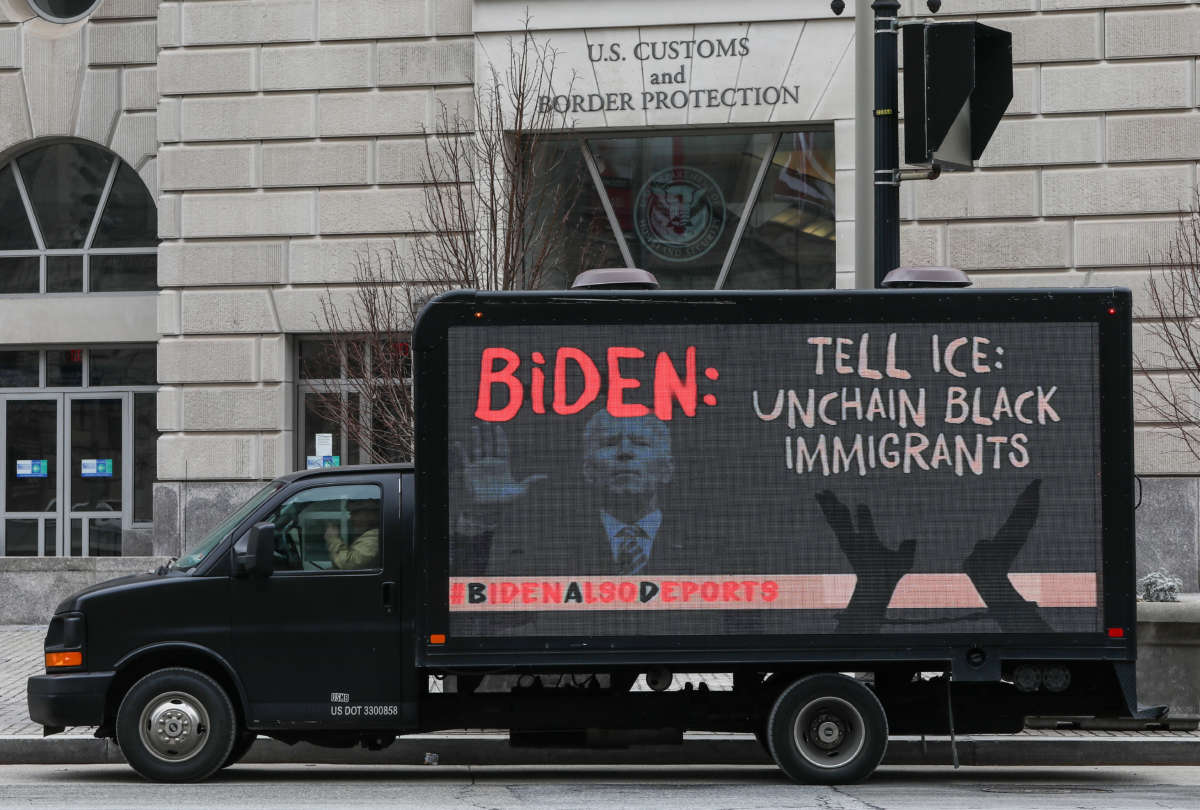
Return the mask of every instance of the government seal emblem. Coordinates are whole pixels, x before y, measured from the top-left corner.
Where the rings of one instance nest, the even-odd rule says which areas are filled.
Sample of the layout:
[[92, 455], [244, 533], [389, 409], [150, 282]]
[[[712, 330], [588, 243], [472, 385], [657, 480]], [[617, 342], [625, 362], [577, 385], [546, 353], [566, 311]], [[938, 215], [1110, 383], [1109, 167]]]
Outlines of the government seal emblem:
[[684, 166], [665, 169], [652, 175], [640, 189], [635, 204], [634, 221], [638, 239], [655, 256], [670, 262], [686, 262], [704, 255], [717, 243], [725, 227], [726, 213], [723, 196], [715, 181], [702, 171]]

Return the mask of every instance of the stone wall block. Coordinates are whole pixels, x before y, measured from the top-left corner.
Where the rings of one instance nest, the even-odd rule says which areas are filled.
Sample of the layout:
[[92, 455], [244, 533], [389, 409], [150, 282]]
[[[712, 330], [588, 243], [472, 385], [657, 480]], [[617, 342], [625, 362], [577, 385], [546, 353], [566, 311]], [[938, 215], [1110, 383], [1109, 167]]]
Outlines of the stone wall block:
[[114, 19], [155, 18], [158, 10], [159, 4], [158, 0], [106, 0], [91, 14], [91, 19]]
[[441, 36], [472, 33], [471, 20], [471, 9], [472, 3], [468, 0], [438, 0], [434, 4], [434, 34]]
[[288, 94], [257, 97], [209, 98], [187, 98], [182, 101], [181, 126], [183, 138], [188, 141], [251, 140], [307, 138], [315, 136], [315, 96], [306, 94]]
[[378, 49], [378, 85], [383, 86], [397, 86], [423, 84], [463, 84], [473, 82], [474, 54], [473, 44], [470, 40], [410, 43], [382, 43]]
[[250, 92], [258, 89], [258, 73], [255, 48], [223, 48], [219, 49], [201, 49], [167, 50], [160, 55], [158, 66], [160, 92], [164, 95], [180, 95], [206, 93], [223, 93]]
[[253, 382], [257, 380], [256, 356], [256, 342], [253, 337], [241, 338], [205, 339], [190, 338], [161, 340], [158, 346], [158, 379], [161, 384], [182, 383], [224, 383]]
[[1013, 68], [1014, 95], [1005, 115], [1014, 115], [1033, 114], [1039, 112], [1038, 98], [1039, 68], [1035, 67]]
[[153, 66], [148, 68], [130, 69], [123, 71], [123, 105], [125, 110], [134, 111], [157, 110], [158, 92], [157, 70]]
[[1107, 160], [1111, 162], [1138, 162], [1153, 160], [1200, 159], [1200, 115], [1189, 113], [1140, 116], [1111, 115], [1106, 117], [1106, 144]]
[[[1103, 15], [1097, 12], [1076, 14], [1032, 15], [1021, 17], [989, 17], [986, 24], [1012, 32], [1013, 64], [1051, 62], [1100, 60], [1103, 56], [1102, 39]], [[956, 7], [954, 13], [960, 13]]]
[[219, 189], [250, 188], [256, 186], [255, 165], [255, 146], [247, 144], [213, 146], [181, 147], [164, 144], [159, 151], [162, 167], [162, 189], [167, 190]]
[[1178, 226], [1176, 219], [1105, 220], [1079, 221], [1075, 222], [1076, 260], [1080, 266], [1091, 267], [1132, 266], [1143, 266], [1162, 261]]
[[934, 181], [912, 183], [915, 194], [915, 218], [921, 220], [942, 219], [1021, 217], [1033, 217], [1038, 215], [1038, 177], [1035, 171], [1003, 172], [976, 172], [967, 173], [948, 173]]
[[157, 158], [152, 158], [145, 163], [138, 171], [139, 176], [145, 184], [152, 198], [157, 199], [159, 191], [158, 178], [158, 162]]
[[194, 435], [179, 435], [167, 434], [159, 437], [157, 445], [157, 466], [159, 479], [182, 480], [185, 475], [192, 480], [245, 480], [260, 478], [260, 461], [257, 438], [252, 435], [220, 434]]
[[21, 28], [17, 26], [0, 27], [0, 68], [7, 69], [21, 68], [22, 62]]
[[[1041, 10], [1046, 11], [1069, 10], [1079, 9], [1124, 8], [1135, 6], [1182, 4], [1190, 3], [1190, 0], [1041, 0]], [[979, 0], [984, 3], [989, 0]]]
[[91, 23], [86, 26], [88, 63], [92, 65], [155, 64], [157, 57], [157, 20], [131, 22], [102, 22]]
[[81, 104], [75, 131], [77, 136], [99, 143], [107, 144], [113, 131], [116, 119], [121, 110], [121, 81], [120, 72], [115, 69], [101, 70], [89, 69], [84, 77], [81, 94]]
[[289, 281], [294, 285], [315, 284], [349, 284], [355, 281], [357, 269], [361, 263], [369, 262], [373, 267], [388, 267], [396, 255], [404, 268], [411, 253], [410, 248], [412, 238], [384, 239], [351, 238], [337, 239], [324, 239], [312, 240], [292, 240], [289, 244]]
[[260, 388], [215, 388], [187, 387], [182, 390], [182, 429], [186, 431], [216, 431], [220, 432], [258, 430], [278, 430], [284, 418], [283, 409], [284, 397], [282, 387], [277, 385]]
[[[943, 13], [964, 14], [988, 14], [1021, 11], [1031, 11], [1035, 9], [1034, 0], [956, 0], [952, 11], [949, 7], [944, 8]], [[902, 0], [901, 11], [901, 16], [913, 16], [924, 17], [928, 15], [928, 8], [924, 0]], [[1088, 6], [1101, 4], [1105, 0], [1086, 0]], [[1042, 0], [1044, 8], [1047, 0]]]
[[322, 137], [412, 134], [423, 132], [427, 122], [428, 93], [422, 90], [394, 91], [379, 92], [327, 93], [320, 95], [318, 115], [318, 134]]
[[157, 418], [157, 429], [164, 432], [181, 430], [181, 415], [182, 389], [178, 387], [168, 386], [163, 386], [158, 389], [156, 402]]
[[[181, 104], [180, 99], [160, 98], [158, 105], [157, 126], [157, 135], [160, 143], [171, 143], [180, 141], [182, 137], [181, 132]], [[94, 72], [90, 71], [89, 76]]]
[[267, 187], [355, 185], [368, 185], [371, 143], [367, 141], [334, 141], [317, 143], [267, 144], [262, 147], [262, 186]]
[[181, 215], [181, 200], [179, 194], [160, 194], [158, 200], [158, 235], [160, 239], [178, 239], [181, 235], [180, 223]]
[[0, 151], [30, 139], [32, 135], [24, 84], [20, 73], [0, 73], [0, 110], [6, 111], [0, 118]]
[[1095, 163], [1102, 161], [1101, 148], [1100, 119], [1091, 117], [1065, 117], [1041, 119], [1006, 119], [1001, 122], [978, 163], [979, 167], [1018, 166], [1048, 164]]
[[1118, 11], [1108, 12], [1105, 16], [1105, 56], [1109, 59], [1134, 58], [1160, 56], [1194, 56], [1200, 49], [1200, 8], [1192, 7], [1184, 9], [1160, 9], [1122, 12]]
[[1175, 430], [1155, 427], [1137, 427], [1135, 431], [1135, 468], [1138, 473], [1144, 475], [1182, 475], [1195, 476], [1200, 475], [1200, 462], [1191, 454], [1181, 436]]
[[1040, 268], [1064, 268], [1070, 266], [1070, 232], [1068, 223], [1054, 222], [1050, 223], [962, 224], [950, 224], [947, 234], [947, 261], [952, 266], [970, 270]]
[[1190, 200], [1194, 182], [1194, 167], [1190, 164], [1179, 166], [1163, 166], [1147, 165], [1135, 167], [1108, 169], [1048, 170], [1043, 173], [1043, 213], [1047, 216], [1147, 213], [1177, 211]]
[[133, 167], [139, 168], [156, 153], [158, 144], [157, 135], [156, 112], [147, 113], [130, 113], [122, 114], [118, 121], [110, 146], [112, 150]]
[[305, 90], [366, 87], [371, 85], [371, 47], [366, 44], [265, 47], [262, 52], [262, 81], [264, 90]]
[[231, 2], [188, 2], [182, 6], [182, 39], [184, 45], [217, 44], [262, 43], [297, 41], [310, 41], [315, 38], [314, 21], [314, 0], [235, 0]]
[[1046, 66], [1041, 69], [1042, 85], [1042, 112], [1046, 113], [1140, 109], [1185, 108], [1192, 106], [1191, 73], [1195, 67], [1190, 60], [1147, 63], [1124, 63], [1078, 66]]
[[1133, 355], [1137, 363], [1148, 371], [1182, 371], [1183, 364], [1173, 353], [1168, 342], [1163, 339], [1157, 326], [1143, 322], [1135, 321], [1133, 325]]
[[170, 48], [182, 45], [182, 12], [180, 3], [163, 1], [159, 5], [157, 27], [157, 40], [159, 48]]
[[[426, 0], [320, 0], [318, 22], [319, 38], [324, 41], [348, 39], [380, 39], [422, 36], [429, 34], [427, 22]], [[428, 0], [435, 3], [440, 3], [446, 0]]]
[[266, 194], [193, 194], [184, 196], [182, 208], [182, 236], [187, 237], [218, 237], [295, 235], [313, 233], [313, 192], [275, 192]]
[[265, 290], [209, 291], [189, 291], [183, 291], [182, 310], [182, 327], [185, 334], [270, 333], [279, 331], [269, 295]]
[[276, 288], [271, 291], [279, 318], [281, 331], [290, 334], [313, 334], [328, 331], [327, 322], [323, 314], [323, 307], [327, 304], [335, 309], [344, 318], [349, 317], [356, 294], [354, 288], [342, 287], [333, 288], [314, 287]]
[[1062, 272], [1020, 272], [1008, 270], [1000, 271], [971, 271], [970, 276], [974, 287], [981, 289], [1026, 289], [1049, 288], [1071, 288], [1084, 286], [1085, 274], [1070, 271]]
[[36, 16], [26, 0], [0, 0], [0, 23], [20, 23], [31, 19]]
[[280, 336], [263, 337], [259, 339], [261, 379], [265, 382], [291, 382], [293, 378], [288, 360], [286, 336]]
[[[157, 327], [160, 334], [165, 335], [178, 335], [182, 333], [181, 312], [181, 302], [179, 290], [160, 290], [157, 296]], [[159, 278], [162, 274], [162, 267], [160, 262], [159, 269]]]
[[937, 226], [905, 225], [901, 229], [901, 265], [906, 266], [944, 266], [944, 227]]
[[416, 188], [392, 188], [388, 189], [353, 191], [325, 190], [319, 191], [319, 206], [320, 210], [319, 233], [326, 234], [376, 233], [381, 234], [403, 232], [411, 229], [412, 218], [419, 215], [424, 208], [425, 198], [423, 190]]
[[[376, 145], [375, 182], [385, 184], [419, 183], [426, 172], [426, 140], [420, 136], [412, 138], [379, 140]], [[433, 150], [434, 155], [439, 154], [435, 146]]]
[[71, 134], [79, 106], [84, 70], [83, 28], [78, 26], [65, 26], [38, 19], [23, 26], [23, 73], [35, 137]]
[[287, 247], [284, 241], [245, 241], [239, 240], [226, 242], [176, 242], [163, 244], [159, 251], [159, 285], [175, 287], [264, 284], [278, 284], [284, 282]]
[[292, 446], [294, 433], [289, 431], [272, 434], [260, 434], [262, 473], [263, 478], [270, 478], [275, 477], [294, 468], [287, 466], [288, 448]]

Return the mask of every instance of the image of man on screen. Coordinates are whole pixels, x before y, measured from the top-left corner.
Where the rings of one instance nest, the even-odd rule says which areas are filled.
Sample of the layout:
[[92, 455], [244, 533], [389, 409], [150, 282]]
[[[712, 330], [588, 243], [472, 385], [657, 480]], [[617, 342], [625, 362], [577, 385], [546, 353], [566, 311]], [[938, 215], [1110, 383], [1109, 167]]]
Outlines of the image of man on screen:
[[[463, 482], [461, 499], [464, 507], [456, 517], [455, 538], [459, 560], [468, 569], [456, 573], [501, 576], [546, 575], [598, 575], [633, 576], [657, 573], [686, 573], [705, 562], [704, 554], [689, 545], [679, 519], [662, 504], [662, 491], [671, 482], [675, 471], [668, 426], [653, 417], [616, 418], [601, 410], [589, 419], [583, 431], [580, 479], [575, 487], [548, 481], [539, 473], [518, 481], [512, 475], [507, 438], [501, 426], [473, 427], [471, 447], [457, 447]], [[486, 571], [479, 570], [483, 563], [486, 548]]]

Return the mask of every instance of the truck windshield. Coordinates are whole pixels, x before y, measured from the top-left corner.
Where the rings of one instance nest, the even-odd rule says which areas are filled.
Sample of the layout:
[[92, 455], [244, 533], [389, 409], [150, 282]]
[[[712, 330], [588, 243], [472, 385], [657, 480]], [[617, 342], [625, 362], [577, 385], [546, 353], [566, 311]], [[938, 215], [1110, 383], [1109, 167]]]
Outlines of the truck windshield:
[[272, 495], [284, 486], [283, 481], [273, 481], [260, 490], [236, 511], [218, 525], [195, 547], [173, 565], [173, 569], [181, 571], [190, 571], [202, 561], [233, 529]]

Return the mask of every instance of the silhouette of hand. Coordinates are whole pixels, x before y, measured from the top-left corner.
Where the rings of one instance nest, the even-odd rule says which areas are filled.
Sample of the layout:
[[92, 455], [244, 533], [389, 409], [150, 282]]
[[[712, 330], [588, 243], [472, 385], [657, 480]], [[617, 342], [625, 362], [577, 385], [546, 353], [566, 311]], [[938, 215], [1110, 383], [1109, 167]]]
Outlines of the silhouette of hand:
[[1011, 583], [1008, 575], [1016, 558], [1027, 542], [1040, 510], [1040, 491], [1041, 479], [1034, 479], [1019, 495], [1007, 519], [994, 536], [980, 540], [963, 564], [963, 570], [971, 579], [976, 589], [987, 605], [992, 618], [1007, 632], [1050, 632], [1050, 628], [1038, 611], [1036, 603], [1026, 601]]
[[816, 498], [828, 523], [857, 577], [855, 589], [848, 605], [839, 618], [837, 630], [845, 632], [878, 632], [896, 585], [903, 576], [911, 571], [917, 542], [913, 539], [905, 539], [895, 551], [882, 543], [876, 531], [870, 509], [865, 505], [858, 505], [854, 519], [849, 509], [829, 490], [817, 493]]

